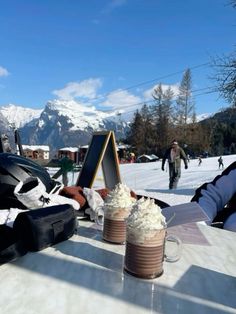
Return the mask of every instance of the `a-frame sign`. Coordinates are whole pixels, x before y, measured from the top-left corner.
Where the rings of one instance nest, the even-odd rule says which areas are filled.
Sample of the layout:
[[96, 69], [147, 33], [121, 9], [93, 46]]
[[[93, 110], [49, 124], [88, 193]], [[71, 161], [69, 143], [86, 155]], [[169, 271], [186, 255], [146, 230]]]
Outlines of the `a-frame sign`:
[[115, 136], [113, 131], [106, 131], [102, 132], [97, 132], [93, 133], [92, 139], [85, 157], [85, 159], [76, 184], [78, 186], [91, 188], [94, 182], [99, 167], [101, 164], [105, 183], [105, 187], [109, 189], [114, 189], [115, 185], [121, 182], [118, 157], [116, 149]]

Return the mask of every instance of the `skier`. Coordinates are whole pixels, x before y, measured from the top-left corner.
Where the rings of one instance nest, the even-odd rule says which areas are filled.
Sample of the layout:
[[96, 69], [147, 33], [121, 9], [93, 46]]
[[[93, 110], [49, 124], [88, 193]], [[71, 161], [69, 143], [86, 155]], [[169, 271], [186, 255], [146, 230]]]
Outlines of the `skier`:
[[66, 156], [62, 158], [59, 163], [60, 163], [60, 169], [61, 167], [60, 171], [62, 175], [62, 181], [64, 185], [64, 186], [68, 186], [68, 172], [73, 171], [74, 167], [74, 162]]
[[222, 170], [224, 168], [223, 159], [221, 155], [218, 160], [219, 166], [219, 170], [222, 166]]
[[202, 162], [202, 159], [199, 155], [198, 162], [199, 160], [198, 166], [200, 166]]
[[185, 169], [188, 169], [188, 164], [186, 155], [183, 149], [179, 146], [177, 141], [175, 140], [171, 143], [171, 147], [167, 149], [164, 155], [162, 162], [162, 169], [164, 172], [164, 167], [166, 159], [168, 160], [169, 166], [169, 189], [173, 189], [177, 188], [177, 186], [179, 179], [181, 175], [181, 159], [183, 160], [185, 165]]

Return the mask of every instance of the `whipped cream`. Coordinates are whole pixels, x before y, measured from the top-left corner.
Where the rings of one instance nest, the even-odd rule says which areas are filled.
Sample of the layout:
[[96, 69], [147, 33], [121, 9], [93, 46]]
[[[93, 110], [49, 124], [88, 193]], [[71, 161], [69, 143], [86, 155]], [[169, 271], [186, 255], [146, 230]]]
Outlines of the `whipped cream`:
[[166, 228], [166, 221], [161, 211], [161, 208], [157, 205], [155, 203], [154, 199], [146, 198], [142, 198], [136, 202], [132, 208], [131, 214], [129, 216], [127, 220], [127, 226], [128, 240], [132, 240], [130, 241], [133, 242], [143, 243], [156, 236], [156, 232], [157, 233], [165, 228]]
[[104, 212], [106, 217], [115, 218], [126, 218], [130, 213], [132, 207], [136, 200], [135, 198], [131, 197], [130, 192], [131, 192], [129, 188], [124, 184], [120, 183], [118, 183], [113, 190], [110, 191], [107, 196], [104, 202]]

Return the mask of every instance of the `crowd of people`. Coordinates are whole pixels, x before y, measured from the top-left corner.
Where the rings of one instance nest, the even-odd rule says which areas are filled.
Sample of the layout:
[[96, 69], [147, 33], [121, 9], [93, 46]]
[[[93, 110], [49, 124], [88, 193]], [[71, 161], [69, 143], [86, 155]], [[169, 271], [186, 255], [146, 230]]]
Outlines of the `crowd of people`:
[[136, 157], [135, 153], [131, 151], [131, 152], [124, 150], [119, 150], [118, 153], [119, 162], [122, 163], [132, 163], [136, 162]]

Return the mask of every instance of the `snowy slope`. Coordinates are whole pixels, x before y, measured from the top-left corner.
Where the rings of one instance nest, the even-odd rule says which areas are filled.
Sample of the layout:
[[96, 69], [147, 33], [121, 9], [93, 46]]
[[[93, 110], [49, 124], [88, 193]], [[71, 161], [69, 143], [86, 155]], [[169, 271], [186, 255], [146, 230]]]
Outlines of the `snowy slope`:
[[[218, 164], [217, 159], [220, 157], [212, 157], [203, 159], [201, 166], [198, 166], [198, 160], [194, 159], [190, 161], [188, 169], [185, 170], [182, 163], [182, 171], [177, 190], [169, 190], [168, 187], [169, 174], [167, 170], [163, 171], [161, 169], [161, 161], [146, 163], [123, 164], [119, 165], [122, 181], [123, 182], [138, 194], [145, 195], [159, 199], [171, 205], [175, 205], [188, 202], [190, 201], [194, 194], [196, 189], [204, 183], [212, 181], [216, 176], [221, 174], [222, 170], [218, 170]], [[93, 188], [97, 188], [104, 187], [104, 182], [102, 173], [100, 169], [94, 183]], [[236, 155], [223, 156], [223, 160], [225, 168], [229, 166], [232, 162], [236, 161]], [[77, 179], [76, 175], [74, 174], [70, 176], [70, 184], [75, 184]]]

